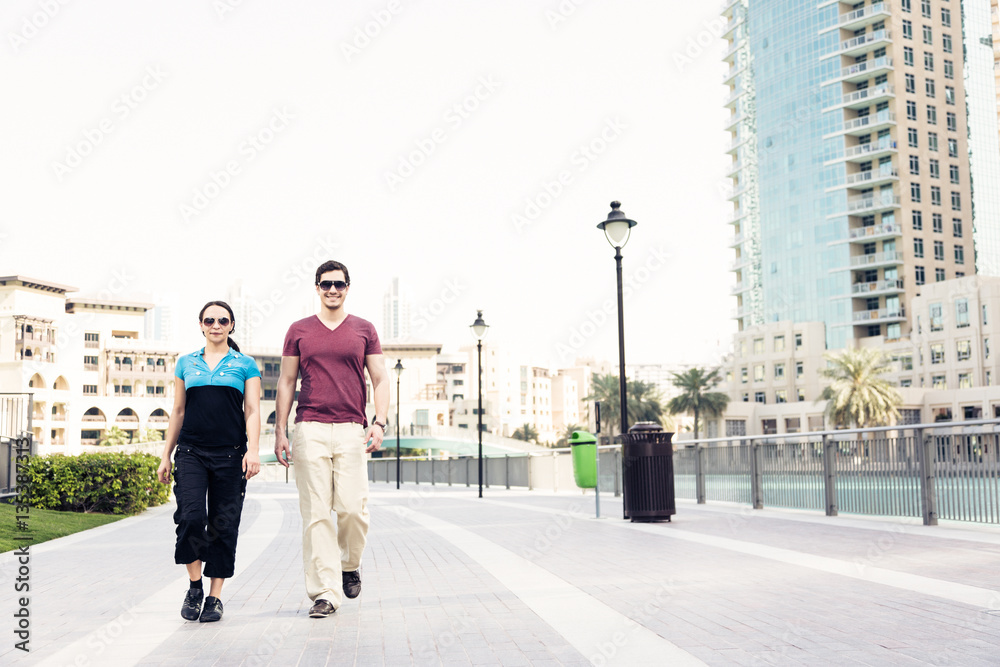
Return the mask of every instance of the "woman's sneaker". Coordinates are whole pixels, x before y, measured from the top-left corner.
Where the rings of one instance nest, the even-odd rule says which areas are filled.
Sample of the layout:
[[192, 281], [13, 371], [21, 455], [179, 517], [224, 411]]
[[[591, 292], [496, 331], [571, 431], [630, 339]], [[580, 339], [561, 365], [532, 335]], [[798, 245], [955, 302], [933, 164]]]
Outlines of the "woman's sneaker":
[[223, 613], [223, 606], [220, 599], [212, 596], [205, 597], [204, 607], [201, 613], [200, 622], [212, 622], [221, 620]]
[[182, 606], [181, 615], [185, 620], [194, 621], [199, 619], [202, 609], [202, 605], [204, 596], [203, 589], [189, 588], [186, 594]]

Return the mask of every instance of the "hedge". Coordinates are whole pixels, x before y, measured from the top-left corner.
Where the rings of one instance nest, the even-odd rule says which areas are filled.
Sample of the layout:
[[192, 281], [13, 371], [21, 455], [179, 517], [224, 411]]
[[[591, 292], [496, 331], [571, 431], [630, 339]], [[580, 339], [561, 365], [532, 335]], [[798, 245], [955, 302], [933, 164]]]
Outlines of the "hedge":
[[147, 508], [165, 503], [169, 499], [170, 485], [159, 483], [156, 473], [161, 457], [139, 453], [89, 453], [76, 456], [55, 455], [31, 458], [28, 467], [30, 482], [27, 491], [28, 505], [42, 509], [132, 515], [140, 513]]

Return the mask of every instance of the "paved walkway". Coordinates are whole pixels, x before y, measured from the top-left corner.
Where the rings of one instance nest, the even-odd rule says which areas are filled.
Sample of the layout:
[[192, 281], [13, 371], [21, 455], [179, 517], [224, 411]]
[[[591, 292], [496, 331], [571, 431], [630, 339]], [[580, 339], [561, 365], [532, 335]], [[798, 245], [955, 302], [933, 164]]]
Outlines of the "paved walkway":
[[14, 649], [17, 565], [11, 553], [1, 555], [0, 662], [5, 665], [668, 665], [950, 665], [966, 667], [1000, 665], [1000, 529], [983, 526], [924, 526], [903, 522], [681, 503], [672, 523], [634, 524], [621, 520], [621, 501], [602, 495], [602, 520], [594, 519], [593, 496], [487, 489], [482, 500], [466, 487], [373, 485], [373, 527], [363, 569], [363, 593], [328, 619], [310, 619], [302, 579], [299, 519], [294, 484], [253, 482], [246, 503], [235, 576], [224, 589], [225, 617], [221, 623], [185, 623], [178, 614], [186, 586], [183, 568], [172, 563], [173, 527], [170, 506], [30, 549], [30, 654]]

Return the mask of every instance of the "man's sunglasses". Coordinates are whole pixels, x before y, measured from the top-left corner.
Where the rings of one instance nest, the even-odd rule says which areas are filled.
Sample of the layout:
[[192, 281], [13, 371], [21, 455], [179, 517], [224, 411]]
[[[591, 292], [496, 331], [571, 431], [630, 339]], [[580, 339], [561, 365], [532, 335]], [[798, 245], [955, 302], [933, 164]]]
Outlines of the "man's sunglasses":
[[[207, 326], [212, 326], [216, 323], [216, 318], [210, 317], [205, 317], [202, 321], [203, 324]], [[229, 325], [231, 321], [228, 317], [222, 317], [218, 319], [218, 323], [224, 327]]]
[[342, 291], [348, 287], [348, 283], [344, 281], [338, 281], [323, 281], [318, 283], [318, 286], [324, 291], [328, 291], [332, 288], [339, 292]]

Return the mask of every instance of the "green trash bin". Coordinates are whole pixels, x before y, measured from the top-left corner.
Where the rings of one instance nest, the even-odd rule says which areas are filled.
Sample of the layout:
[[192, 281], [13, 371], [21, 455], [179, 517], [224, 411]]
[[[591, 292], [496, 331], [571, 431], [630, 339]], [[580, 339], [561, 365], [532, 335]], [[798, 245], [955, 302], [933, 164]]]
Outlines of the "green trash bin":
[[585, 431], [574, 431], [569, 440], [571, 448], [575, 483], [578, 487], [586, 489], [597, 487], [597, 467], [596, 462], [597, 448], [595, 436]]

